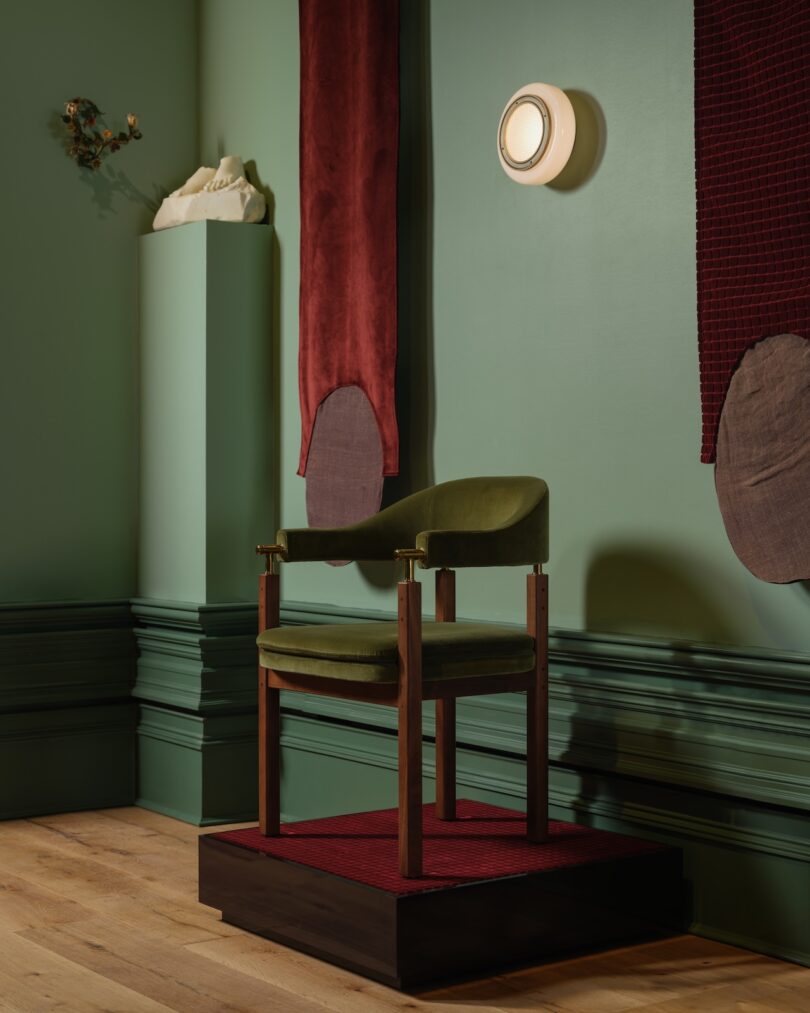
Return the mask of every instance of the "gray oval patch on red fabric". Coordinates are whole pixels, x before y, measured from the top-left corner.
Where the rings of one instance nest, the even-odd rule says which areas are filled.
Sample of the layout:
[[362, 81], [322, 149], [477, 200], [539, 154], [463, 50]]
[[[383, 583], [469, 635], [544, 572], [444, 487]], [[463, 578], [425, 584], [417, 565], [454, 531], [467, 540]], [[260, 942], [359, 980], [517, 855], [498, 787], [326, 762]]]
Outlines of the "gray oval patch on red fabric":
[[[332, 392], [321, 403], [316, 414], [306, 468], [306, 502], [308, 522], [311, 527], [334, 527], [355, 523], [379, 511], [383, 485], [383, 456], [381, 436], [371, 403], [359, 386], [343, 386]], [[331, 565], [345, 565], [349, 560], [333, 560]]]
[[729, 539], [737, 556], [756, 577], [769, 582], [784, 583], [810, 578], [810, 363], [810, 341], [793, 333], [764, 338], [746, 352], [731, 380], [722, 411], [718, 433], [715, 478], [718, 500]]

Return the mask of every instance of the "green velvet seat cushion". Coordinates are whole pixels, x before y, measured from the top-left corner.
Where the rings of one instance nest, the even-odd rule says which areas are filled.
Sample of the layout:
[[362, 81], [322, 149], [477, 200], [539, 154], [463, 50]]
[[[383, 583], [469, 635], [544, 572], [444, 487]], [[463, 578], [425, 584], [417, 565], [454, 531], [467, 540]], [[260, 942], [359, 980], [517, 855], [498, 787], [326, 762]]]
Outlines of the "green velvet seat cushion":
[[[283, 672], [377, 683], [396, 682], [398, 678], [398, 623], [385, 622], [276, 628], [264, 631], [258, 638], [261, 666]], [[456, 623], [424, 622], [422, 626], [423, 680], [515, 674], [528, 671], [535, 665], [533, 640], [526, 632], [489, 624], [460, 622]]]

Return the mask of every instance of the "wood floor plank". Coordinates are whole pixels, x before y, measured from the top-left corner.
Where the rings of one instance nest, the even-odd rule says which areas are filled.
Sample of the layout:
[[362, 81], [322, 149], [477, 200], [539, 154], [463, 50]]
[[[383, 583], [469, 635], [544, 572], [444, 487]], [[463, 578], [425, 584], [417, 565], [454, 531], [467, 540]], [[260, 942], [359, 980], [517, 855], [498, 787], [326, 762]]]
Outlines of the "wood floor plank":
[[120, 874], [106, 865], [82, 855], [68, 855], [57, 849], [34, 843], [32, 838], [6, 833], [4, 827], [0, 824], [0, 868], [22, 879], [51, 890], [60, 896], [80, 902], [88, 898], [106, 896], [126, 888], [129, 879], [131, 891], [137, 889], [137, 882], [133, 877]]
[[[558, 1013], [650, 1013], [700, 1010], [713, 1011], [715, 1001], [724, 1007], [740, 998], [787, 1011], [810, 1011], [810, 1004], [801, 990], [805, 981], [810, 987], [810, 969], [795, 967], [777, 960], [696, 937], [685, 936], [519, 971], [491, 980], [488, 986], [490, 999], [514, 1010], [552, 1009]], [[431, 998], [469, 1000], [476, 992], [476, 982], [430, 993]], [[492, 991], [497, 982], [503, 993]], [[735, 998], [733, 988], [740, 990]]]
[[[647, 1006], [637, 1009], [636, 1013], [789, 1013], [794, 1007], [773, 1004], [778, 1001], [773, 995], [768, 1003], [746, 993], [745, 989], [740, 986], [727, 986], [702, 994], [696, 994], [690, 997], [683, 997], [664, 1003]], [[799, 1013], [806, 1013], [807, 1007], [798, 1007]]]
[[153, 829], [162, 835], [174, 837], [182, 840], [194, 842], [200, 834], [217, 832], [218, 830], [233, 829], [257, 826], [257, 820], [242, 823], [201, 827], [195, 826], [152, 811], [136, 807], [119, 808], [104, 810], [104, 814], [109, 818], [143, 829]]
[[232, 936], [240, 934], [240, 930], [222, 921], [218, 912], [194, 901], [181, 899], [167, 899], [156, 894], [144, 892], [136, 896], [113, 895], [96, 899], [88, 903], [86, 912], [91, 915], [95, 913], [132, 927], [134, 931], [143, 932], [154, 938], [181, 945]]
[[72, 962], [12, 933], [0, 933], [0, 997], [7, 1007], [23, 1013], [44, 1013], [51, 1010], [75, 1013], [165, 1013], [170, 1007], [109, 980], [103, 976], [88, 971]]
[[460, 1004], [455, 1001], [425, 1000], [403, 993], [259, 937], [241, 934], [236, 937], [189, 945], [187, 949], [225, 967], [237, 970], [276, 987], [287, 990], [318, 1003], [336, 1013], [394, 1013], [398, 1011], [423, 1011], [433, 1013], [461, 1013], [468, 1009], [500, 1011], [502, 1007], [490, 1003]]
[[56, 924], [88, 917], [89, 909], [33, 882], [15, 876], [0, 867], [0, 932], [14, 932], [44, 924]]
[[96, 881], [106, 894], [112, 891], [103, 887], [105, 882], [115, 883], [120, 877], [129, 882], [145, 884], [165, 896], [179, 896], [194, 900], [197, 894], [197, 873], [192, 848], [173, 838], [155, 834], [138, 834], [129, 839], [116, 837], [112, 842], [101, 832], [97, 838], [63, 830], [58, 824], [43, 824], [31, 822], [8, 831], [0, 825], [0, 858], [11, 852], [10, 860], [30, 869], [32, 857], [42, 868], [51, 866], [51, 856], [59, 855], [52, 860], [58, 864], [58, 879], [66, 874], [68, 880], [86, 878]]
[[182, 947], [169, 945], [134, 932], [112, 920], [100, 918], [28, 930], [20, 936], [108, 979], [178, 1011], [200, 1013], [264, 1013], [268, 1010], [278, 1009], [290, 1013], [322, 1013], [323, 1007], [214, 963]]

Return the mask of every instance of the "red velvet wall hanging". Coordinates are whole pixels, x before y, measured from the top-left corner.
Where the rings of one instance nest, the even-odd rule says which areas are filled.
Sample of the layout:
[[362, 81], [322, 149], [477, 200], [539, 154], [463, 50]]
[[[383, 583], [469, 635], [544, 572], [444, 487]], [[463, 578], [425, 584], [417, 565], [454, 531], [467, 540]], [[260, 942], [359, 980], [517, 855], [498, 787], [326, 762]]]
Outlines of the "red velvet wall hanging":
[[299, 474], [306, 475], [309, 523], [347, 523], [378, 510], [383, 476], [398, 474], [398, 436], [395, 407], [395, 377], [397, 338], [397, 169], [399, 122], [399, 0], [299, 0], [301, 61], [300, 154], [301, 256], [299, 377], [302, 429]]
[[701, 460], [714, 461], [720, 416], [733, 372], [747, 348], [764, 337], [789, 332], [810, 338], [810, 37], [810, 4], [805, 0], [695, 0], [695, 98], [698, 314], [703, 436]]

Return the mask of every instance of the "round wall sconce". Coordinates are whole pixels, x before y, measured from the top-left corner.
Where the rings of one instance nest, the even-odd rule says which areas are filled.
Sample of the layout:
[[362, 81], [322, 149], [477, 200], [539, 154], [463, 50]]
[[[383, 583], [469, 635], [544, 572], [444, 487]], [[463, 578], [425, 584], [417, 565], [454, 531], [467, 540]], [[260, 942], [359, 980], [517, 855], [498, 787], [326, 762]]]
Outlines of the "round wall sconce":
[[545, 184], [555, 178], [568, 162], [573, 146], [576, 129], [574, 110], [569, 99], [561, 89], [549, 84], [533, 83], [520, 88], [507, 103], [500, 120], [497, 143], [500, 163], [507, 175], [516, 182], [529, 185]]

